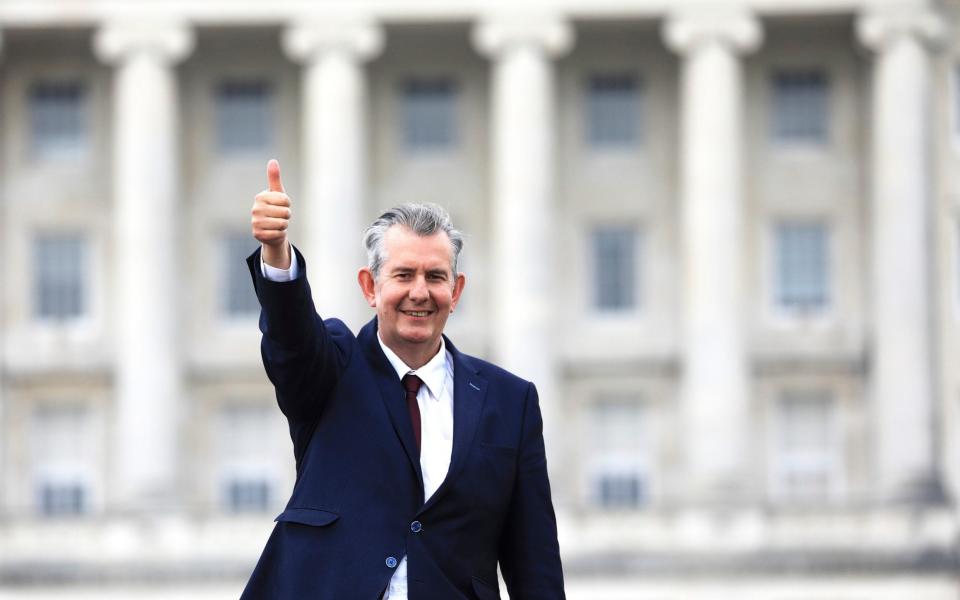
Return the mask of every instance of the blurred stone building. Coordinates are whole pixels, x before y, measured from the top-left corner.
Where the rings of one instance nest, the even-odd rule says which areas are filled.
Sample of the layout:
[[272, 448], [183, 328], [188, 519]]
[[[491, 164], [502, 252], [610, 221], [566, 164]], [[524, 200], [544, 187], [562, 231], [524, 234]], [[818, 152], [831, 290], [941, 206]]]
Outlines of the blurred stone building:
[[291, 445], [258, 356], [257, 306], [243, 260], [256, 246], [248, 231], [252, 196], [265, 187], [265, 162], [277, 156], [294, 205], [291, 238], [306, 253], [319, 310], [358, 326], [370, 317], [355, 285], [363, 226], [387, 207], [402, 201], [440, 202], [467, 233], [465, 299], [447, 329], [460, 348], [501, 363], [539, 386], [570, 597], [582, 599], [957, 599], [960, 567], [960, 59], [960, 2], [856, 0], [577, 0], [494, 2], [387, 0], [336, 2], [2, 0], [0, 15], [0, 597], [230, 597], [237, 596], [294, 481]]

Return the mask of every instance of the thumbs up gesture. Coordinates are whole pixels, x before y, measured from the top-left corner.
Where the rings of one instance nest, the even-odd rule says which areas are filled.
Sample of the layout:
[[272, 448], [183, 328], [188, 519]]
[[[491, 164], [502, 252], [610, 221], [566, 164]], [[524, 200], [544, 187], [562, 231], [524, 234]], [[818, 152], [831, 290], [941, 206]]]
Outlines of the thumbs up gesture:
[[285, 269], [290, 267], [290, 253], [286, 231], [291, 217], [290, 200], [284, 191], [281, 181], [279, 163], [271, 158], [267, 166], [268, 189], [256, 195], [251, 211], [252, 217], [251, 221], [253, 237], [262, 243], [262, 257], [269, 266]]

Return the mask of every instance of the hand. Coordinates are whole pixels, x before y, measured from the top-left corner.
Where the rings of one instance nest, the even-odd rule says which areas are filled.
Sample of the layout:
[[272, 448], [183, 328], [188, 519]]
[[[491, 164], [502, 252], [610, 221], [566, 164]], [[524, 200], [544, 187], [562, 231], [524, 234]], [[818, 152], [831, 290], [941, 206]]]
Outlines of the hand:
[[256, 195], [251, 212], [252, 233], [254, 238], [261, 242], [263, 259], [268, 265], [283, 269], [290, 268], [290, 251], [286, 232], [291, 217], [290, 200], [284, 191], [280, 176], [280, 168], [277, 160], [271, 159], [267, 164], [268, 189]]

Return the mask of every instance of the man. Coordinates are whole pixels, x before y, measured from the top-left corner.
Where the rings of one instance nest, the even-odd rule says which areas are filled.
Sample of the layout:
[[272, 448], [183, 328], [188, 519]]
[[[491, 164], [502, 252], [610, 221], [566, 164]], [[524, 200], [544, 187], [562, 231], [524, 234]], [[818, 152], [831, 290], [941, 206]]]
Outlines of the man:
[[361, 292], [377, 315], [355, 337], [339, 319], [321, 320], [314, 310], [304, 257], [288, 243], [286, 232], [291, 213], [276, 160], [267, 165], [269, 189], [257, 195], [252, 211], [253, 236], [263, 245], [247, 260], [261, 306], [262, 357], [293, 440], [297, 474], [292, 495], [269, 539], [242, 597], [246, 599], [399, 600], [498, 599], [497, 562], [512, 599], [563, 599], [564, 592], [555, 521], [547, 475], [538, 398], [533, 385], [489, 363], [460, 353], [442, 332], [464, 289], [465, 277], [456, 270], [463, 238], [440, 207], [429, 205], [404, 205], [387, 211], [368, 228], [364, 238], [369, 263], [357, 274]]

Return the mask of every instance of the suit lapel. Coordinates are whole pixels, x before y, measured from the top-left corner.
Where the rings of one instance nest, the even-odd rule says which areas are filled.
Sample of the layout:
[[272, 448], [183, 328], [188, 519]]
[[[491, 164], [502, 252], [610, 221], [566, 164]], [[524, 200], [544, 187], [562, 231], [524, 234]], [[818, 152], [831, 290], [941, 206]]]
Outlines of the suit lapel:
[[372, 369], [383, 402], [387, 410], [390, 420], [411, 465], [416, 473], [422, 499], [423, 493], [423, 480], [420, 462], [405, 398], [405, 393], [395, 371], [384, 354], [377, 338], [377, 322], [375, 317], [361, 329], [358, 340]]
[[450, 467], [441, 485], [420, 510], [419, 513], [426, 511], [442, 497], [462, 470], [475, 436], [487, 391], [487, 380], [482, 377], [469, 359], [460, 354], [446, 336], [444, 336], [446, 347], [452, 354], [454, 366], [453, 437]]

